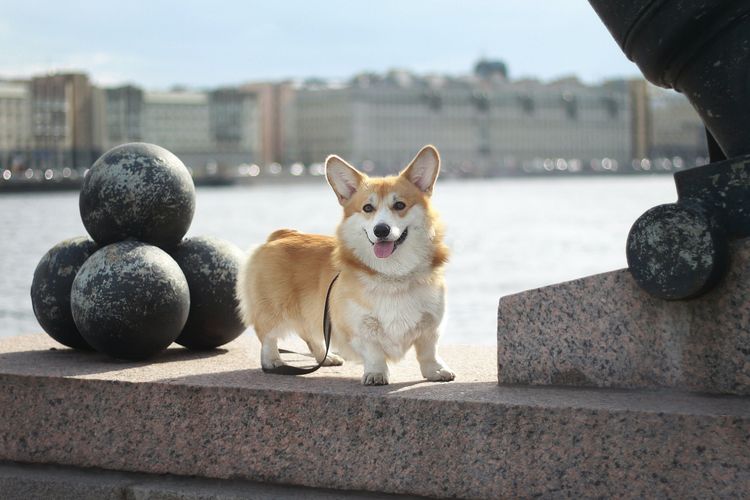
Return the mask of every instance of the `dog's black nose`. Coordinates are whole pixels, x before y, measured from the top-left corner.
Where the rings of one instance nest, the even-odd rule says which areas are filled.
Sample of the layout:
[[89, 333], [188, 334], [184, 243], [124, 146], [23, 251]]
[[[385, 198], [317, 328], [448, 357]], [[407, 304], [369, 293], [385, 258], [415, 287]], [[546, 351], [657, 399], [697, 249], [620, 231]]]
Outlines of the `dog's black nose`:
[[388, 236], [390, 232], [390, 226], [384, 223], [380, 223], [376, 225], [375, 224], [374, 230], [373, 230], [376, 237], [380, 238], [384, 238]]

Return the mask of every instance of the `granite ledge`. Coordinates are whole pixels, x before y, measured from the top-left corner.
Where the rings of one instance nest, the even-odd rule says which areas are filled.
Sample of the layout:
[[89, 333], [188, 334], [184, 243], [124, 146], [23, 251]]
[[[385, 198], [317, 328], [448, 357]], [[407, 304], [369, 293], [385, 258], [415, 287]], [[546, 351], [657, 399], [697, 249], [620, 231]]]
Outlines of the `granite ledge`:
[[685, 301], [665, 301], [652, 297], [638, 287], [627, 268], [503, 297], [498, 306], [498, 379], [501, 384], [562, 385], [623, 388], [646, 388], [669, 387], [683, 390], [722, 394], [750, 395], [750, 238], [732, 243], [730, 269], [724, 279], [715, 289], [700, 297]]
[[442, 354], [457, 373], [457, 382], [442, 384], [423, 382], [413, 359], [394, 367], [391, 387], [362, 387], [359, 382], [360, 367], [345, 365], [298, 378], [262, 374], [258, 367], [258, 342], [247, 336], [216, 352], [196, 353], [173, 347], [151, 363], [114, 362], [101, 355], [64, 350], [42, 335], [0, 340], [0, 460], [100, 468], [118, 471], [238, 479], [268, 483], [441, 497], [496, 498], [538, 495], [599, 496], [644, 496], [741, 495], [750, 491], [750, 398], [722, 396], [704, 396], [672, 391], [619, 391], [595, 389], [499, 387], [496, 382], [494, 349], [478, 347], [443, 347]]
[[248, 481], [133, 473], [59, 466], [0, 462], [0, 496], [5, 500], [169, 500], [288, 500], [415, 500], [425, 497], [379, 494], [362, 492], [316, 489], [301, 487], [262, 484]]

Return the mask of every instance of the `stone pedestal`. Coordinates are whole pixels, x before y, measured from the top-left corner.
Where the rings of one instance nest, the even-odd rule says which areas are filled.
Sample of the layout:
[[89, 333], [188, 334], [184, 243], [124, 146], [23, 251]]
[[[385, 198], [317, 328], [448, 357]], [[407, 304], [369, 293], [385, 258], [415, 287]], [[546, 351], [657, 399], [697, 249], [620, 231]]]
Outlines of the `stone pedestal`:
[[602, 274], [504, 297], [500, 301], [498, 313], [498, 379], [501, 384], [562, 385], [626, 388], [647, 388], [668, 387], [699, 392], [750, 395], [750, 238], [732, 244], [730, 269], [722, 281], [710, 292], [698, 298], [686, 301], [667, 301], [654, 298], [639, 288], [626, 269]]
[[[259, 344], [247, 335], [214, 352], [193, 352], [173, 347], [151, 362], [115, 362], [100, 354], [69, 351], [41, 335], [0, 340], [0, 461], [235, 480], [314, 487], [458, 498], [575, 497], [740, 497], [750, 492], [750, 399], [727, 396], [706, 396], [666, 391], [621, 391], [594, 389], [509, 387], [497, 386], [494, 348], [443, 346], [440, 352], [457, 374], [455, 383], [425, 383], [412, 356], [393, 368], [390, 386], [364, 387], [360, 384], [361, 366], [328, 367], [305, 377], [268, 376], [259, 369]], [[4, 482], [0, 469], [0, 498], [13, 498], [2, 491], [3, 484], [19, 485], [18, 472]]]

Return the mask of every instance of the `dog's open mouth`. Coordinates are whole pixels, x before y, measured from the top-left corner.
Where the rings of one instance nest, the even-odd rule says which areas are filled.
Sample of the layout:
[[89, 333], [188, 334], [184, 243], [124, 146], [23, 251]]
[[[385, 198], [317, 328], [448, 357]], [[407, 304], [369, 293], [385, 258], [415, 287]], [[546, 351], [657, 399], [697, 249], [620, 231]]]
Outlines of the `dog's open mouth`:
[[374, 252], [377, 258], [386, 258], [390, 256], [395, 250], [398, 246], [404, 242], [408, 234], [408, 228], [403, 231], [401, 235], [397, 240], [393, 241], [378, 241], [373, 244]]

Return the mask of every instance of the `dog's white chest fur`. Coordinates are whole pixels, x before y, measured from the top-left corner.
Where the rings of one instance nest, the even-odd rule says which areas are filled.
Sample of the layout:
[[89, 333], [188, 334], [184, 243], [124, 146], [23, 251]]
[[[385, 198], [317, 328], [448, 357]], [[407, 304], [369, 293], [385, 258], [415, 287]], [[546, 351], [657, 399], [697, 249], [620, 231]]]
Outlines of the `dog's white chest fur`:
[[368, 344], [377, 344], [389, 360], [401, 359], [418, 337], [427, 330], [434, 330], [441, 322], [444, 310], [444, 299], [442, 287], [433, 283], [424, 283], [382, 282], [376, 279], [367, 279], [365, 285], [366, 295], [371, 307], [367, 308], [353, 301], [349, 302], [346, 315], [353, 335], [352, 343], [364, 341]]

